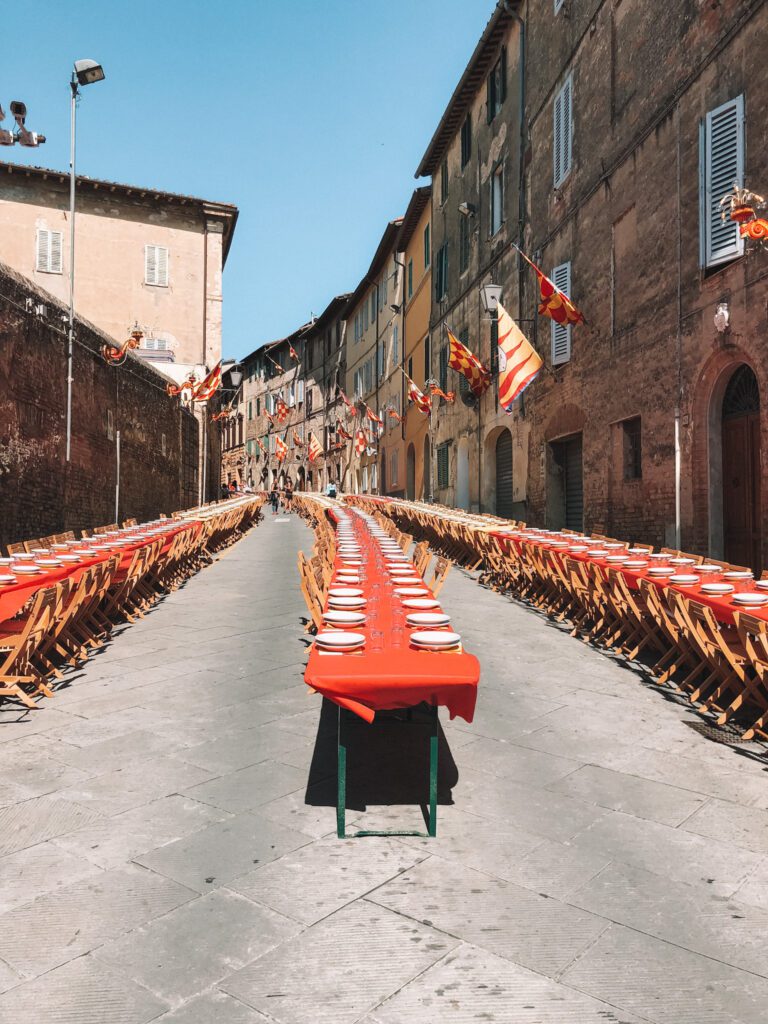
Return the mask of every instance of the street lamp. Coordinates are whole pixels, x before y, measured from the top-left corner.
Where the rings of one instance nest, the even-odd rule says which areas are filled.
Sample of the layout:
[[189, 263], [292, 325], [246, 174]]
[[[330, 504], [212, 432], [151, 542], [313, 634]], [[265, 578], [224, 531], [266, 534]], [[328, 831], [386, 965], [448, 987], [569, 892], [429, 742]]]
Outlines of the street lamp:
[[502, 286], [491, 283], [482, 286], [480, 290], [481, 299], [484, 311], [489, 316], [493, 317], [497, 314], [498, 305], [502, 291]]
[[105, 76], [102, 66], [90, 59], [83, 59], [75, 62], [70, 82], [71, 98], [70, 139], [70, 233], [69, 284], [69, 318], [67, 364], [66, 452], [66, 461], [70, 462], [71, 455], [72, 397], [73, 373], [74, 316], [75, 222], [75, 192], [76, 178], [75, 174], [76, 108], [79, 95], [79, 87], [103, 80]]

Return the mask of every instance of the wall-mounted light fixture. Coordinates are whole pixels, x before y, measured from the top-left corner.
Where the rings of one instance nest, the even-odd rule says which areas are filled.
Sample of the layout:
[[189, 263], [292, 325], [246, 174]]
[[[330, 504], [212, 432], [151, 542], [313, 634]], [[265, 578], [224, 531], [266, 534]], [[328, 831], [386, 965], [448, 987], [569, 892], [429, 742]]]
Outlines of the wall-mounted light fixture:
[[728, 331], [730, 318], [728, 302], [723, 301], [718, 304], [716, 312], [713, 319], [716, 330], [721, 334]]

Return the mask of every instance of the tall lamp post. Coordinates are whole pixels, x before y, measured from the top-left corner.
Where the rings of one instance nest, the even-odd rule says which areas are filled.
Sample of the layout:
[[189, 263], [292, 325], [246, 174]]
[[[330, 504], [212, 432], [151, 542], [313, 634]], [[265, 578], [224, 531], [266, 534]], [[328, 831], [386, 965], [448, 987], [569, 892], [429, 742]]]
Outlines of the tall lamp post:
[[69, 312], [67, 370], [66, 448], [66, 461], [70, 462], [71, 455], [72, 397], [73, 373], [74, 319], [74, 270], [75, 248], [75, 205], [76, 183], [75, 170], [76, 138], [76, 109], [79, 96], [79, 87], [103, 80], [105, 76], [102, 66], [92, 59], [84, 59], [75, 61], [70, 83], [71, 95], [70, 142], [70, 254], [69, 277]]

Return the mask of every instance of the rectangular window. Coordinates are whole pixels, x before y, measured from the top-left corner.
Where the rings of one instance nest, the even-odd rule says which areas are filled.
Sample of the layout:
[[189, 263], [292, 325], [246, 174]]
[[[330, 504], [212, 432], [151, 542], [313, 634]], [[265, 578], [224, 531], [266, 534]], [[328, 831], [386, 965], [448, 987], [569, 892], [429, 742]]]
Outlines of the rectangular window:
[[448, 175], [448, 167], [447, 158], [444, 158], [441, 164], [440, 201], [441, 205], [445, 203], [448, 197], [448, 186], [449, 182]]
[[439, 355], [439, 385], [442, 391], [447, 391], [448, 387], [448, 356], [449, 352], [448, 345], [446, 344], [440, 348]]
[[503, 105], [506, 95], [506, 48], [502, 47], [500, 55], [488, 76], [487, 83], [487, 120], [490, 124]]
[[623, 446], [623, 474], [625, 480], [634, 480], [642, 478], [641, 422], [641, 417], [635, 417], [622, 422]]
[[375, 287], [371, 293], [370, 300], [370, 316], [371, 322], [375, 322], [376, 316], [376, 289]]
[[431, 261], [431, 250], [430, 227], [429, 222], [425, 227], [423, 235], [424, 247], [424, 269], [429, 268]]
[[378, 365], [377, 369], [378, 379], [380, 381], [384, 378], [386, 366], [386, 345], [383, 339], [379, 344], [377, 355], [377, 361]]
[[493, 171], [491, 179], [491, 236], [494, 236], [502, 227], [504, 220], [504, 179], [503, 174], [504, 166], [501, 162]]
[[464, 168], [471, 158], [472, 148], [472, 134], [471, 113], [468, 111], [461, 129], [461, 167]]
[[413, 261], [411, 258], [408, 263], [407, 274], [407, 278], [408, 298], [410, 299], [413, 294]]
[[369, 324], [369, 317], [368, 304], [366, 303], [364, 307], [362, 329], [363, 333], [368, 330]]
[[35, 270], [42, 272], [56, 274], [63, 274], [62, 261], [62, 232], [38, 228], [36, 240], [36, 255]]
[[392, 487], [397, 486], [398, 480], [398, 451], [393, 451], [391, 458], [391, 466], [390, 483]]
[[556, 188], [562, 184], [571, 171], [572, 155], [572, 76], [569, 75], [562, 87], [555, 97], [553, 103], [553, 183]]
[[424, 380], [428, 379], [431, 375], [431, 346], [430, 337], [426, 335], [424, 342]]
[[413, 359], [411, 356], [408, 360], [408, 375], [413, 381]]
[[297, 400], [298, 404], [303, 403], [305, 394], [305, 385], [304, 381], [300, 380], [297, 387]]
[[374, 360], [370, 358], [366, 363], [364, 369], [364, 393], [367, 394], [372, 390], [373, 384], [373, 378]]
[[147, 244], [145, 248], [145, 284], [160, 287], [168, 287], [168, 248], [161, 246]]
[[312, 413], [313, 405], [313, 392], [314, 390], [311, 386], [306, 389], [306, 414], [309, 415]]
[[[571, 356], [571, 325], [563, 326], [551, 320], [551, 353], [552, 365], [562, 364], [569, 361]], [[551, 279], [555, 286], [570, 298], [571, 286], [571, 263], [569, 261], [554, 268], [551, 275]]]
[[744, 254], [744, 241], [739, 232], [737, 223], [727, 219], [723, 222], [719, 204], [722, 196], [731, 191], [734, 183], [743, 186], [745, 141], [744, 122], [744, 95], [740, 96], [707, 113], [701, 130], [700, 185], [701, 263], [704, 267], [715, 266]]
[[257, 397], [256, 402], [256, 413], [257, 417], [261, 415], [261, 401], [260, 397]]
[[248, 420], [252, 420], [253, 416], [252, 415], [252, 403], [253, 402], [249, 401], [248, 406]]
[[437, 446], [437, 486], [442, 489], [449, 487], [449, 447], [447, 441]]
[[393, 327], [392, 338], [392, 363], [393, 367], [397, 366], [399, 361], [399, 327], [396, 323]]
[[469, 266], [470, 248], [470, 230], [469, 217], [460, 214], [459, 227], [459, 273], [462, 274], [467, 271]]
[[448, 245], [445, 241], [436, 254], [435, 281], [435, 297], [438, 302], [444, 299], [448, 290]]

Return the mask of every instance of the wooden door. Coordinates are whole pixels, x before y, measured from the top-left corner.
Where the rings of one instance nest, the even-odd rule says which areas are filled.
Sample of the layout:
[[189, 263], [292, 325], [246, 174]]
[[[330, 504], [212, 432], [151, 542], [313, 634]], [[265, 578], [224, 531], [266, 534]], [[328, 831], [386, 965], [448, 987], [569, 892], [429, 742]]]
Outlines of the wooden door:
[[496, 515], [505, 518], [512, 518], [513, 504], [513, 446], [511, 432], [505, 428], [499, 436], [496, 443], [495, 455], [496, 471]]
[[723, 521], [724, 557], [728, 562], [761, 570], [761, 538], [760, 439], [759, 392], [755, 375], [749, 366], [741, 365], [731, 378], [723, 400], [722, 439]]

